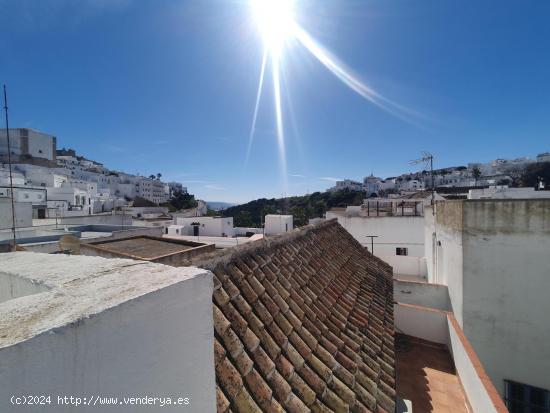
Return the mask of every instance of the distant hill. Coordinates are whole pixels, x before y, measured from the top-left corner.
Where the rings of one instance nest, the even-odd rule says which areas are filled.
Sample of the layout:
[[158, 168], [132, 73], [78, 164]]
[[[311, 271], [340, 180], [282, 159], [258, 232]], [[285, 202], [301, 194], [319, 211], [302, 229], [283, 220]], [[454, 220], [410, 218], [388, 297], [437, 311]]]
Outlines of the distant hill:
[[216, 201], [207, 201], [207, 207], [212, 210], [218, 211], [231, 207], [238, 205], [239, 204], [233, 203], [224, 202]]
[[309, 218], [322, 217], [327, 210], [334, 207], [344, 207], [350, 205], [361, 205], [365, 197], [365, 193], [361, 191], [342, 190], [333, 192], [316, 192], [308, 195], [274, 199], [276, 198], [268, 199], [264, 198], [252, 201], [245, 204], [233, 206], [222, 211], [223, 216], [229, 217], [233, 217], [235, 226], [246, 227], [260, 227], [264, 216], [268, 214], [290, 214], [294, 216], [294, 222], [295, 226], [302, 226], [308, 224]]

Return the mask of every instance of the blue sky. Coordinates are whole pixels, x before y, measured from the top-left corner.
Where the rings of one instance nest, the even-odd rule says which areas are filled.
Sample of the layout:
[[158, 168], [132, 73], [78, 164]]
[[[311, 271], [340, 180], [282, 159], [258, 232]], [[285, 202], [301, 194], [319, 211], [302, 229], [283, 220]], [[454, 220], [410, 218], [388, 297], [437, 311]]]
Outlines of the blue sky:
[[69, 147], [114, 169], [146, 175], [161, 172], [164, 179], [181, 181], [201, 199], [242, 202], [260, 197], [311, 192], [329, 187], [331, 178], [360, 178], [371, 173], [384, 177], [414, 170], [407, 162], [426, 150], [434, 153], [436, 168], [504, 157], [533, 156], [550, 148], [550, 1], [488, 1], [464, 2], [440, 0], [410, 1], [296, 0], [297, 21], [317, 40], [354, 71], [355, 75], [383, 96], [420, 114], [403, 120], [370, 103], [343, 84], [297, 42], [290, 42], [283, 56], [284, 82], [282, 98], [286, 140], [287, 171], [285, 187], [277, 146], [271, 76], [267, 77], [249, 164], [244, 167], [263, 50], [262, 41], [245, 0], [0, 0], [0, 81], [8, 85], [12, 127], [32, 127], [58, 136], [58, 147]]

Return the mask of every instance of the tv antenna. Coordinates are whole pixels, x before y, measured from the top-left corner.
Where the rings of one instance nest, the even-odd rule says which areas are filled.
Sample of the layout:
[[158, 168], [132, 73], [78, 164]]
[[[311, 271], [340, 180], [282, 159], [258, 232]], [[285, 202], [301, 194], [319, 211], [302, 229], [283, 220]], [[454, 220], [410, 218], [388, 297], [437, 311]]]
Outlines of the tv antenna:
[[431, 199], [432, 211], [434, 203], [435, 195], [435, 185], [434, 181], [433, 162], [433, 155], [426, 151], [422, 151], [422, 157], [418, 159], [409, 161], [409, 164], [413, 165], [424, 164], [429, 164], [430, 170], [431, 192]]

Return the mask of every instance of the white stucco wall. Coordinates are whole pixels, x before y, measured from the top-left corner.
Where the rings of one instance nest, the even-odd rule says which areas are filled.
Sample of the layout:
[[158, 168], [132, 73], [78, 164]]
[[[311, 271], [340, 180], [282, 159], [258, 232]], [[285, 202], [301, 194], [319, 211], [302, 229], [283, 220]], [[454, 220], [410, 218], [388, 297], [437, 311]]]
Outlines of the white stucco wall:
[[281, 234], [287, 232], [293, 231], [293, 215], [274, 215], [266, 215], [265, 218], [264, 229], [264, 233], [266, 236], [273, 235]]
[[[167, 406], [94, 406], [93, 411], [104, 412], [130, 411], [215, 412], [215, 377], [213, 348], [212, 275], [202, 270], [176, 268], [127, 260], [107, 260], [95, 257], [57, 257], [27, 253], [5, 254], [9, 271], [26, 271], [30, 274], [40, 272], [36, 258], [44, 261], [42, 279], [54, 281], [53, 290], [11, 300], [0, 304], [0, 313], [7, 326], [0, 341], [0, 412], [29, 412], [44, 411], [61, 412], [86, 410], [82, 407], [57, 405], [57, 396], [92, 397], [154, 397], [189, 398], [189, 405]], [[29, 395], [51, 395], [55, 402], [49, 406], [34, 407], [10, 405], [10, 396]], [[66, 274], [58, 274], [59, 266], [68, 270]], [[30, 334], [20, 326], [29, 324]], [[14, 314], [14, 308], [21, 308], [20, 315]], [[91, 282], [88, 288], [87, 277], [91, 275]], [[78, 271], [69, 271], [73, 264]]]
[[427, 263], [424, 257], [407, 256], [387, 255], [375, 254], [380, 258], [387, 263], [392, 266], [395, 279], [396, 278], [400, 278], [412, 280], [423, 281], [427, 281]]
[[494, 402], [491, 398], [480, 376], [480, 372], [476, 370], [476, 366], [467, 351], [464, 343], [459, 336], [460, 332], [455, 329], [449, 317], [448, 322], [449, 340], [448, 347], [453, 357], [454, 364], [460, 379], [461, 384], [468, 398], [468, 402], [472, 408], [473, 413], [498, 413], [499, 411], [495, 406]]
[[327, 219], [337, 218], [339, 223], [364, 246], [371, 248], [371, 242], [367, 235], [376, 235], [379, 237], [374, 239], [374, 254], [377, 256], [387, 256], [396, 255], [396, 247], [408, 248], [408, 256], [424, 257], [424, 217], [346, 217], [345, 215], [328, 211], [326, 215]]
[[550, 390], [550, 299], [548, 295], [550, 288], [550, 200], [498, 200], [494, 201], [470, 201], [464, 204], [464, 233], [463, 237], [464, 259], [464, 331], [481, 360], [498, 391], [503, 394], [504, 385], [503, 380], [508, 379]]
[[[15, 214], [16, 228], [32, 227], [32, 203], [28, 202], [23, 203], [21, 202], [15, 202]], [[11, 229], [13, 225], [13, 221], [11, 200], [8, 198], [0, 198], [0, 229]]]
[[432, 261], [428, 265], [429, 271], [432, 270], [432, 274], [429, 278], [429, 282], [448, 286], [452, 310], [460, 326], [463, 326], [463, 251], [462, 247], [463, 225], [463, 203], [459, 201], [436, 202], [436, 213], [435, 218], [429, 218], [426, 232], [426, 249], [433, 248], [430, 254]]
[[44, 158], [50, 160], [54, 160], [55, 154], [54, 137], [50, 135], [32, 130], [28, 130], [28, 150], [29, 154], [35, 157]]
[[402, 303], [394, 305], [394, 313], [395, 325], [399, 332], [433, 342], [447, 345], [449, 342], [446, 313], [444, 312]]
[[448, 294], [448, 290], [446, 286], [418, 282], [414, 282], [398, 280], [393, 280], [394, 290], [394, 300], [400, 303], [410, 304], [446, 311], [450, 311], [450, 302]]

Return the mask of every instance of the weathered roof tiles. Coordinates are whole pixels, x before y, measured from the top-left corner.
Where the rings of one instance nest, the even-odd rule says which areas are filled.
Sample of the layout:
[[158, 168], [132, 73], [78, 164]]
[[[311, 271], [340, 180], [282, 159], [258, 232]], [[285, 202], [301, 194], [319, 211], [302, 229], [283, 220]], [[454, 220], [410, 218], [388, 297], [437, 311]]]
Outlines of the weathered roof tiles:
[[393, 297], [391, 267], [367, 252], [355, 239], [333, 220], [287, 234], [259, 241], [218, 254], [203, 257], [195, 264], [213, 271], [215, 284], [214, 297], [215, 357], [217, 388], [217, 407], [219, 412], [393, 412], [395, 395]]

